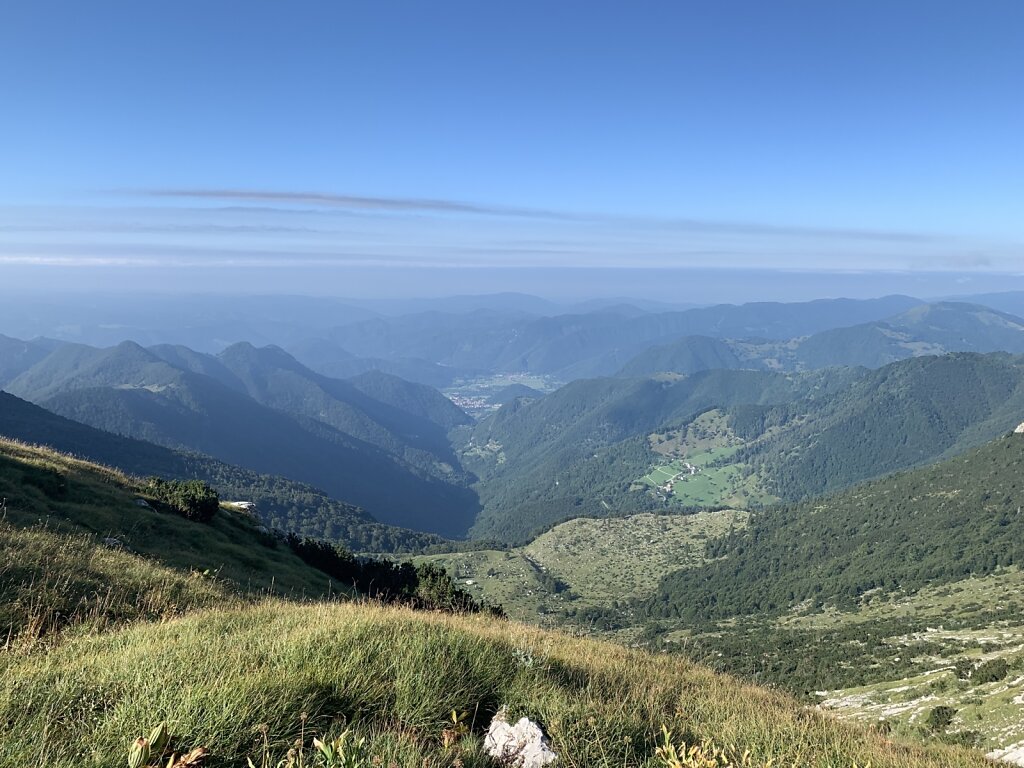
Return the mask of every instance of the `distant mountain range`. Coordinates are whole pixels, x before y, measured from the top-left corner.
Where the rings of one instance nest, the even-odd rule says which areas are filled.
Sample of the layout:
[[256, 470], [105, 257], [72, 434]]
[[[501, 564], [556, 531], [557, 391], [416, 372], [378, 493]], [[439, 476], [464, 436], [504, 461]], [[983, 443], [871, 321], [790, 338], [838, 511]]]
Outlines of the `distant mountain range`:
[[[1024, 320], [1001, 311], [963, 302], [922, 303], [910, 297], [895, 296], [869, 301], [831, 300], [793, 304], [764, 303], [652, 313], [615, 305], [584, 314], [539, 317], [518, 312], [475, 309], [463, 315], [432, 311], [417, 315], [365, 317], [295, 344], [320, 371], [278, 346], [238, 342], [214, 354], [179, 345], [124, 342], [106, 349], [43, 338], [25, 341], [0, 336], [0, 388], [61, 415], [95, 428], [323, 489], [324, 495], [361, 508], [382, 523], [449, 537], [493, 537], [516, 543], [564, 518], [803, 498], [830, 492], [879, 475], [956, 454], [995, 436], [1024, 408], [1021, 361], [1004, 352], [1024, 353]], [[554, 378], [597, 369], [618, 376], [577, 379], [547, 395], [519, 383], [485, 392], [498, 410], [477, 423], [436, 389], [387, 373], [383, 367], [416, 369], [418, 377], [442, 381], [500, 371], [543, 371]], [[701, 444], [708, 477], [729, 482], [688, 495], [654, 488], [645, 479], [655, 467], [689, 459]], [[347, 366], [355, 373], [343, 379], [323, 372]], [[330, 314], [330, 303], [308, 309], [308, 313]], [[304, 511], [292, 527], [313, 525]], [[714, 439], [696, 435], [713, 422]]]
[[915, 306], [890, 318], [845, 327], [829, 329], [806, 337], [783, 341], [750, 339], [713, 339], [701, 336], [685, 336], [670, 343], [649, 348], [630, 360], [618, 373], [624, 376], [643, 376], [663, 372], [691, 373], [716, 368], [747, 368], [771, 370], [809, 370], [834, 366], [863, 366], [873, 368], [918, 355], [966, 351], [1024, 353], [1024, 319], [975, 304], [944, 302]]
[[[690, 307], [627, 297], [600, 299], [578, 303], [556, 302], [524, 294], [506, 293], [418, 300], [380, 301], [292, 296], [188, 296], [134, 295], [46, 298], [19, 295], [6, 298], [0, 333], [19, 339], [43, 337], [105, 348], [130, 338], [142, 346], [177, 345], [212, 354], [243, 340], [259, 347], [277, 344], [317, 373], [344, 379], [371, 370], [378, 370], [432, 386], [446, 387], [458, 378], [490, 372], [535, 372], [565, 380], [613, 374], [651, 346], [668, 345], [688, 335], [731, 340], [784, 342], [836, 329], [883, 321], [927, 302], [902, 295], [866, 300], [832, 299], [793, 303], [762, 303]], [[1014, 315], [1024, 314], [1024, 293], [1003, 293], [956, 299]], [[803, 359], [785, 359], [786, 364], [816, 367], [828, 359], [827, 337], [818, 348], [808, 343]], [[891, 361], [871, 343], [864, 361], [873, 365]], [[755, 356], [770, 360], [767, 349]]]
[[343, 349], [356, 356], [389, 359], [423, 358], [450, 367], [494, 371], [525, 371], [552, 374], [566, 380], [611, 374], [645, 348], [695, 334], [718, 338], [760, 338], [784, 340], [852, 324], [883, 319], [921, 304], [919, 300], [901, 295], [862, 301], [839, 299], [790, 304], [762, 303], [708, 307], [676, 312], [646, 313], [638, 315], [596, 312], [545, 317], [519, 316], [482, 309], [466, 314], [425, 313], [394, 318], [378, 318], [337, 327], [327, 337]]

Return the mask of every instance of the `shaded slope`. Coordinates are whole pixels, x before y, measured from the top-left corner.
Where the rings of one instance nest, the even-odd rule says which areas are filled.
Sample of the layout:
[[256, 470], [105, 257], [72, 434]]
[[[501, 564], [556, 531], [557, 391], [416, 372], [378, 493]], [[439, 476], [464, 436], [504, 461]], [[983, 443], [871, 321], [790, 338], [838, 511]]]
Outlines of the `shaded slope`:
[[[275, 347], [257, 348], [242, 342], [223, 351], [217, 358], [240, 380], [248, 395], [257, 402], [300, 419], [315, 421], [388, 452], [429, 474], [448, 480], [459, 478], [458, 463], [447, 439], [448, 426], [432, 421], [426, 413], [429, 388], [375, 376], [365, 379], [362, 388], [351, 382], [322, 376], [305, 367], [282, 349]], [[403, 399], [414, 410], [407, 410], [395, 404]], [[451, 419], [451, 411], [445, 411], [445, 417]], [[438, 392], [436, 398], [448, 402]]]
[[265, 474], [278, 474], [314, 485], [365, 508], [382, 521], [451, 536], [460, 536], [473, 518], [473, 498], [469, 492], [430, 477], [418, 476], [389, 454], [317, 422], [299, 423], [282, 413], [247, 400], [224, 397], [222, 392], [186, 393], [187, 400], [156, 395], [147, 391], [98, 388], [77, 390], [53, 397], [42, 404], [60, 414], [109, 430], [175, 448], [199, 451]]
[[458, 426], [472, 424], [474, 420], [450, 400], [432, 387], [407, 381], [397, 376], [376, 370], [371, 370], [349, 379], [350, 384], [369, 397], [398, 409], [403, 412], [431, 422], [447, 430]]
[[382, 521], [456, 537], [469, 527], [476, 511], [473, 493], [418, 471], [403, 460], [320, 421], [292, 416], [261, 404], [207, 376], [176, 368], [135, 344], [127, 342], [105, 351], [75, 346], [62, 347], [9, 385], [9, 390], [68, 417], [99, 428], [167, 446], [198, 451], [264, 473], [278, 474], [323, 488], [327, 493], [364, 507]]
[[154, 475], [167, 478], [201, 479], [216, 488], [224, 499], [252, 501], [260, 518], [266, 525], [301, 534], [334, 541], [356, 551], [384, 552], [420, 549], [443, 543], [436, 537], [378, 523], [360, 508], [333, 498], [313, 487], [277, 476], [261, 474], [198, 454], [177, 452], [161, 446], [99, 430], [58, 415], [4, 392], [0, 392], [0, 435], [30, 443], [42, 445], [139, 476]]

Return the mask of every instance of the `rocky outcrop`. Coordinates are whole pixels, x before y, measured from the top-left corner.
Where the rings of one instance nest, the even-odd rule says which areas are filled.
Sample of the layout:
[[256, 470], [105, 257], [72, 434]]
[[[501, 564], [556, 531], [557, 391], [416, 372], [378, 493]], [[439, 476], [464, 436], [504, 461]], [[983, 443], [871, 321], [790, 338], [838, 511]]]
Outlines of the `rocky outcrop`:
[[495, 716], [488, 729], [485, 739], [485, 751], [502, 765], [511, 768], [541, 768], [557, 761], [557, 755], [551, 749], [548, 741], [540, 727], [535, 723], [526, 718], [522, 718], [513, 725], [509, 724], [506, 711], [503, 707]]

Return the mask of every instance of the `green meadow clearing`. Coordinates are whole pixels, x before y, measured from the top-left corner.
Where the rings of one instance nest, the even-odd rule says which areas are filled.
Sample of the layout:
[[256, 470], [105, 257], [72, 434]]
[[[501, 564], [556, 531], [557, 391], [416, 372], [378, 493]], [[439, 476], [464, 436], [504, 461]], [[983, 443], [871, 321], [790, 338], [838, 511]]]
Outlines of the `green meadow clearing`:
[[671, 483], [671, 493], [666, 496], [674, 503], [680, 506], [733, 506], [742, 507], [767, 503], [773, 500], [772, 496], [763, 490], [759, 475], [748, 472], [747, 465], [740, 463], [719, 465], [718, 463], [734, 455], [740, 446], [722, 446], [676, 459], [667, 464], [657, 466], [640, 479], [640, 483], [653, 489], [663, 490], [667, 483]]

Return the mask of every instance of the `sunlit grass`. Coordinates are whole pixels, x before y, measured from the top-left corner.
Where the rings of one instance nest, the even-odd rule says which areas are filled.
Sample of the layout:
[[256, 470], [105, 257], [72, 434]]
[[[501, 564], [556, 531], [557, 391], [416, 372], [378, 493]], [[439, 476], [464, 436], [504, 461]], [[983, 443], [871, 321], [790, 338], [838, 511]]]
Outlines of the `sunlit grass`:
[[[820, 767], [870, 763], [873, 767], [972, 766], [985, 764], [975, 753], [947, 748], [905, 747], [799, 706], [785, 695], [747, 686], [675, 657], [659, 656], [492, 619], [448, 616], [353, 604], [298, 606], [275, 601], [254, 607], [206, 611], [161, 624], [143, 624], [105, 634], [76, 637], [45, 651], [8, 653], [0, 658], [0, 720], [8, 729], [0, 744], [0, 765], [123, 765], [125, 745], [157, 722], [166, 721], [182, 749], [200, 745], [210, 748], [214, 766], [242, 765], [242, 755], [258, 754], [264, 731], [275, 754], [283, 754], [300, 734], [336, 734], [351, 724], [383, 764], [449, 766], [457, 755], [466, 766], [487, 765], [480, 752], [480, 733], [500, 705], [507, 705], [513, 717], [527, 716], [541, 723], [566, 766], [657, 766], [654, 753], [662, 723], [690, 743], [708, 739], [750, 750], [755, 755]], [[454, 753], [442, 745], [452, 711], [467, 711], [474, 735]]]

